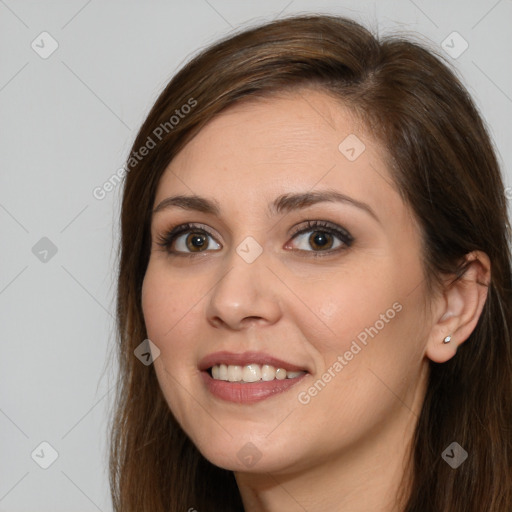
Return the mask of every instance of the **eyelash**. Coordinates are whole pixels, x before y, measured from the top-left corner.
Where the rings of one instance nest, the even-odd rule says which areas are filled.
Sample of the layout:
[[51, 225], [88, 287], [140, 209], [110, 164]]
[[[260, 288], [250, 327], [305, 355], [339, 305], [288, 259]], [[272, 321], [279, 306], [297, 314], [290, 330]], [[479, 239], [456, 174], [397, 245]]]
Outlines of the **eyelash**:
[[[310, 231], [316, 231], [336, 236], [342, 242], [344, 246], [329, 250], [323, 251], [308, 251], [296, 250], [309, 253], [314, 257], [321, 257], [333, 254], [346, 249], [352, 245], [354, 239], [349, 232], [342, 228], [324, 221], [306, 221], [307, 226], [298, 229], [292, 234], [292, 238]], [[206, 229], [202, 228], [190, 223], [185, 223], [172, 228], [164, 234], [158, 236], [157, 244], [165, 249], [171, 255], [190, 257], [201, 255], [204, 251], [200, 251], [196, 253], [190, 253], [179, 251], [172, 251], [170, 248], [174, 241], [181, 235], [191, 231], [201, 233], [211, 237], [216, 238]]]

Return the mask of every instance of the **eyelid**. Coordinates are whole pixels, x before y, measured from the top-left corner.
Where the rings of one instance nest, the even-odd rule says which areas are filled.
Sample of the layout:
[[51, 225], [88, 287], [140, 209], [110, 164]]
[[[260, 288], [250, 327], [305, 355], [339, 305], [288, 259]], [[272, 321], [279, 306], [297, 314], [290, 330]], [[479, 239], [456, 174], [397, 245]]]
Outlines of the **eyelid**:
[[[351, 247], [354, 241], [354, 237], [344, 228], [335, 223], [322, 220], [306, 220], [306, 226], [296, 226], [289, 232], [291, 237], [291, 243], [300, 236], [310, 232], [323, 232], [335, 237], [341, 243], [338, 247], [320, 251], [299, 249], [292, 249], [296, 253], [302, 254], [306, 257], [324, 257], [335, 256]], [[288, 242], [285, 247], [289, 246]]]
[[[346, 229], [333, 222], [322, 220], [306, 220], [290, 229], [287, 235], [293, 239], [302, 234], [312, 231], [325, 232], [339, 239], [342, 243], [342, 247], [321, 251], [297, 249], [294, 251], [304, 253], [308, 253], [313, 256], [326, 256], [335, 254], [351, 246], [354, 238]], [[169, 250], [171, 246], [181, 235], [195, 231], [202, 231], [209, 237], [213, 238], [217, 244], [222, 245], [206, 224], [188, 222], [174, 226], [158, 236], [157, 244], [163, 247], [170, 255], [189, 256], [196, 256], [213, 250], [209, 249], [202, 251], [192, 252]], [[221, 249], [212, 249], [218, 251]]]
[[288, 236], [295, 236], [309, 231], [316, 230], [321, 231], [322, 228], [324, 228], [329, 232], [333, 232], [337, 233], [341, 236], [348, 241], [352, 242], [354, 239], [352, 235], [344, 228], [334, 223], [329, 221], [319, 220], [306, 220], [304, 225], [296, 226], [289, 230]]
[[174, 244], [177, 238], [184, 234], [195, 231], [201, 231], [205, 233], [211, 238], [215, 239], [216, 243], [220, 244], [217, 240], [215, 235], [211, 233], [210, 228], [204, 224], [187, 222], [187, 223], [178, 224], [169, 229], [165, 230], [162, 234], [158, 235], [156, 243], [164, 248], [171, 254], [187, 255], [200, 254], [200, 252], [196, 253], [179, 251], [170, 251], [169, 247]]

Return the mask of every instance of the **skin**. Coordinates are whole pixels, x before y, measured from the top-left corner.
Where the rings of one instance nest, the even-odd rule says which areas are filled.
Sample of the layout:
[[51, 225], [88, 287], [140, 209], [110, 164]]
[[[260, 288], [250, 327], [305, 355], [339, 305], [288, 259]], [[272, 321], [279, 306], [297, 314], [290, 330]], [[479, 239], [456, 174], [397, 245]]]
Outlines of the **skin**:
[[[154, 205], [174, 194], [194, 194], [216, 200], [221, 208], [220, 216], [170, 206], [154, 214], [151, 227], [153, 245], [141, 294], [148, 336], [162, 352], [153, 364], [161, 387], [174, 416], [205, 457], [218, 466], [233, 470], [247, 511], [400, 511], [396, 498], [402, 477], [407, 491], [410, 440], [420, 412], [428, 375], [428, 360], [448, 361], [475, 327], [486, 297], [486, 289], [475, 282], [489, 276], [489, 261], [484, 253], [471, 253], [468, 258], [474, 260], [463, 280], [429, 298], [421, 265], [420, 230], [408, 206], [401, 201], [385, 163], [385, 151], [341, 103], [319, 91], [307, 90], [239, 103], [215, 118], [176, 156], [160, 180]], [[202, 357], [221, 350], [240, 352], [258, 350], [308, 369], [309, 375], [286, 392], [254, 404], [234, 404], [213, 397], [203, 384], [197, 364]], [[378, 218], [349, 203], [323, 202], [298, 210], [269, 216], [266, 205], [282, 194], [333, 189], [369, 206]], [[156, 242], [172, 227], [187, 222], [200, 224], [212, 233], [208, 247], [190, 258], [170, 253]], [[347, 230], [355, 240], [342, 250], [316, 259], [313, 253], [322, 251], [307, 239], [322, 227], [293, 238], [292, 227], [302, 228], [307, 220], [328, 221]], [[298, 400], [343, 356], [364, 329], [374, 325], [395, 303], [402, 307], [360, 350], [306, 405]], [[254, 238], [264, 251], [253, 263], [247, 263], [235, 250], [248, 235]], [[352, 162], [337, 147], [351, 133], [365, 143], [365, 150]], [[261, 458], [250, 468], [237, 455], [250, 441]], [[184, 233], [177, 249], [187, 251]], [[443, 338], [451, 333], [453, 341], [444, 345]], [[339, 246], [337, 236], [327, 239]]]

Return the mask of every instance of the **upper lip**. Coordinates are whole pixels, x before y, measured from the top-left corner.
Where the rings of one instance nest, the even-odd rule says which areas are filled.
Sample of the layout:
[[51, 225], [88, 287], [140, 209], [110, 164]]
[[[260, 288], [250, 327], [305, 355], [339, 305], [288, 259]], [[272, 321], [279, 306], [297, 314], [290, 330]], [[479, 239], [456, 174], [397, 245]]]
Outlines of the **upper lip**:
[[213, 366], [223, 364], [245, 366], [251, 364], [270, 365], [276, 368], [281, 368], [290, 371], [308, 371], [303, 367], [299, 366], [282, 360], [261, 352], [249, 351], [242, 353], [236, 353], [225, 351], [220, 351], [208, 355], [199, 361], [199, 368], [201, 371], [209, 369]]

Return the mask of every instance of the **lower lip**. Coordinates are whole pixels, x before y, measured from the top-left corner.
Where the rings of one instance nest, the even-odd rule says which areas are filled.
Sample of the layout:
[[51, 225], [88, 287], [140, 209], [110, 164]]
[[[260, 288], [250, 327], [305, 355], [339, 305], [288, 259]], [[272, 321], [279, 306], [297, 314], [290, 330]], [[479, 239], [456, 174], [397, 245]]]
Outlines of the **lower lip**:
[[279, 380], [275, 379], [271, 381], [260, 381], [252, 383], [246, 383], [232, 382], [214, 379], [210, 375], [207, 371], [202, 371], [201, 374], [204, 382], [211, 394], [223, 400], [236, 403], [253, 403], [261, 401], [284, 392], [302, 380], [306, 373], [297, 378]]

